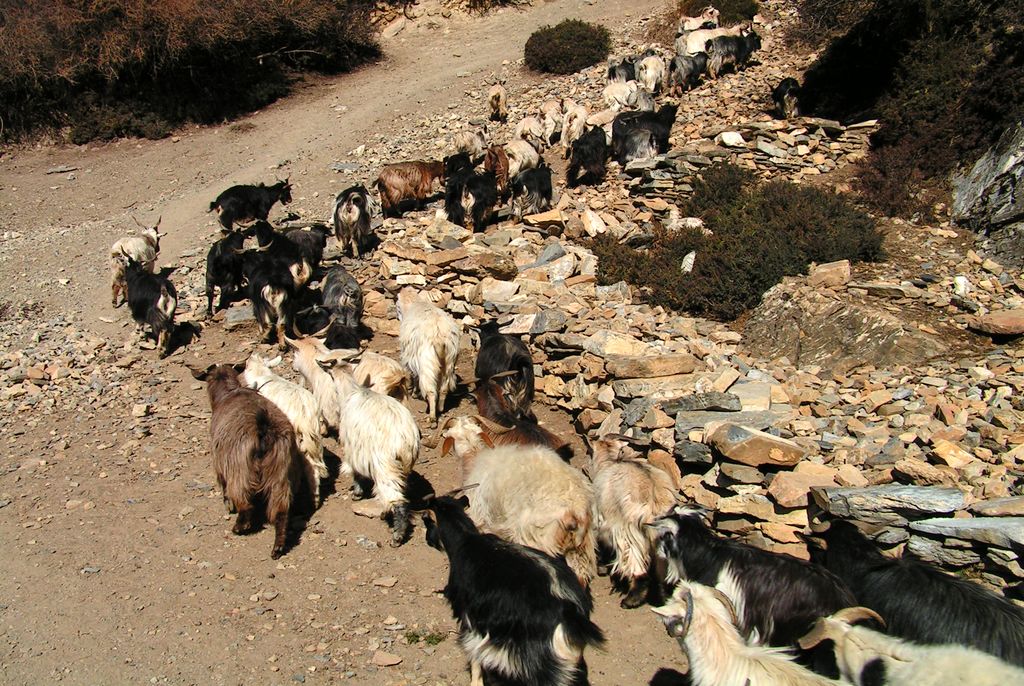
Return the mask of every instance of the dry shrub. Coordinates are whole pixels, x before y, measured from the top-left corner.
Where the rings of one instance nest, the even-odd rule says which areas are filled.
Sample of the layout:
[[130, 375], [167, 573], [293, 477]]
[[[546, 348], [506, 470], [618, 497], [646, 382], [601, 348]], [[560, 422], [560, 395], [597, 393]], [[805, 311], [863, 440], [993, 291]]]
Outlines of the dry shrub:
[[536, 31], [528, 38], [524, 51], [526, 66], [534, 71], [557, 74], [570, 74], [603, 61], [607, 58], [611, 48], [610, 34], [605, 27], [572, 19], [567, 19], [554, 26], [546, 26]]
[[108, 0], [86, 3], [73, 0], [27, 0], [7, 9], [0, 26], [0, 96], [9, 133], [22, 134], [40, 125], [75, 125], [74, 138], [86, 139], [111, 135], [164, 135], [170, 126], [186, 120], [209, 122], [259, 107], [287, 91], [289, 69], [336, 71], [349, 68], [375, 54], [368, 19], [370, 1], [289, 0], [225, 0], [215, 3], [198, 0]]
[[[870, 204], [886, 213], [901, 215], [927, 211], [935, 195], [948, 193], [949, 175], [959, 165], [973, 163], [1009, 126], [1024, 118], [1024, 38], [1018, 18], [1024, 14], [1024, 0], [876, 0], [844, 34], [832, 42], [805, 76], [801, 104], [810, 113], [847, 121], [879, 117], [882, 126], [873, 139], [873, 150], [861, 172], [861, 188]], [[832, 5], [831, 0], [805, 0], [804, 5]]]
[[[723, 320], [734, 319], [759, 303], [762, 294], [786, 276], [805, 273], [810, 263], [848, 259], [852, 261], [873, 260], [881, 256], [881, 238], [872, 219], [837, 194], [784, 182], [757, 183], [749, 173], [727, 164], [710, 168], [696, 184], [692, 202], [682, 211], [700, 216], [713, 234], [705, 237], [700, 230], [657, 230], [649, 248], [635, 249], [624, 246], [606, 234], [594, 240], [591, 247], [599, 258], [599, 282], [606, 285], [622, 280], [640, 288], [641, 293], [652, 304]], [[690, 251], [697, 252], [692, 272], [681, 271], [683, 260]]]

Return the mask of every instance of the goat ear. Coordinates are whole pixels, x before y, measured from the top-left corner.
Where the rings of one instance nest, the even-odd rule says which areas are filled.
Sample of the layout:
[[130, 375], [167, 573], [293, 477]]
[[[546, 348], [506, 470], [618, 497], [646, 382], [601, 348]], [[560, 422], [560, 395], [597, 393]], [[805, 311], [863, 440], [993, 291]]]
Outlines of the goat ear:
[[205, 381], [208, 377], [210, 373], [216, 365], [211, 364], [204, 370], [200, 370], [195, 368], [189, 367], [188, 368], [194, 378], [201, 381]]
[[265, 365], [270, 368], [275, 367], [281, 364], [283, 358], [280, 354], [274, 358], [266, 361], [265, 360]]
[[450, 437], [446, 437], [442, 444], [441, 456], [447, 456], [452, 450], [454, 446], [454, 440]]
[[470, 504], [468, 496], [462, 495], [455, 500], [465, 509], [468, 508]]
[[489, 448], [494, 448], [494, 444], [493, 440], [489, 434], [485, 433], [480, 434], [482, 440], [487, 446]]
[[231, 365], [236, 372], [241, 373], [245, 371], [246, 366], [246, 362], [238, 362]]

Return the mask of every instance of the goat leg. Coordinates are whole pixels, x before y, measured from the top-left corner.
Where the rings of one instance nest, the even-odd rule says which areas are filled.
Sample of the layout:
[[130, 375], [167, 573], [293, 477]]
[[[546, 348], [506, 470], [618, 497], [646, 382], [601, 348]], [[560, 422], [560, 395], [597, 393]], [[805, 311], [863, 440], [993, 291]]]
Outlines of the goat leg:
[[253, 511], [251, 503], [247, 503], [237, 510], [237, 516], [235, 524], [232, 529], [232, 532], [237, 535], [245, 535], [252, 531], [253, 524], [252, 519]]
[[385, 513], [385, 517], [390, 520], [389, 525], [392, 534], [391, 547], [398, 547], [407, 540], [411, 528], [408, 513], [407, 505], [403, 504], [398, 504]]
[[630, 580], [630, 587], [627, 593], [620, 603], [620, 606], [625, 609], [631, 609], [639, 607], [645, 603], [648, 595], [649, 578], [646, 574]]
[[353, 500], [361, 500], [371, 496], [373, 487], [373, 482], [370, 478], [357, 473], [353, 473], [353, 483], [351, 489]]
[[485, 686], [482, 668], [479, 662], [472, 659], [470, 663], [471, 678], [471, 682], [470, 686]]
[[271, 556], [272, 559], [277, 559], [281, 557], [285, 549], [287, 534], [288, 512], [283, 511], [277, 513], [274, 519], [275, 533], [275, 538]]
[[236, 514], [237, 510], [233, 501], [228, 497], [226, 480], [223, 476], [219, 475], [217, 477], [219, 485], [223, 495], [223, 500], [226, 510], [230, 514]]

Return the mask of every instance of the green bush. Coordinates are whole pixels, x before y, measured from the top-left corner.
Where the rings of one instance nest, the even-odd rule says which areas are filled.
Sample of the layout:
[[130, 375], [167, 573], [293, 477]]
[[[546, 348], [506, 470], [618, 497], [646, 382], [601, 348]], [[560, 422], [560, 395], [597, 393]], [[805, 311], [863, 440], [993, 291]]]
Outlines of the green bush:
[[707, 0], [681, 0], [679, 7], [680, 16], [698, 16], [705, 7], [712, 5], [720, 11], [719, 21], [721, 26], [729, 26], [734, 24], [751, 20], [759, 9], [757, 0], [716, 0], [712, 3]]
[[[891, 215], [927, 211], [936, 193], [947, 193], [950, 173], [960, 164], [970, 165], [1011, 125], [1024, 117], [1024, 38], [1018, 18], [1024, 13], [1024, 0], [876, 0], [843, 35], [833, 41], [806, 73], [800, 103], [807, 112], [848, 122], [878, 117], [881, 127], [873, 138], [873, 149], [860, 175], [861, 188], [870, 204]], [[803, 4], [828, 6], [836, 0], [804, 0]]]
[[534, 32], [527, 41], [524, 52], [526, 66], [534, 71], [557, 74], [569, 74], [606, 60], [611, 48], [610, 34], [606, 28], [578, 20], [567, 19], [553, 27], [546, 26]]
[[294, 71], [336, 72], [347, 69], [377, 54], [369, 22], [372, 0], [224, 0], [214, 3], [197, 0], [106, 0], [97, 3], [74, 0], [28, 0], [8, 4], [0, 18], [0, 113], [6, 138], [22, 136], [40, 128], [69, 127], [74, 142], [125, 135], [160, 137], [185, 120], [209, 124], [262, 106], [287, 92]]
[[[852, 261], [875, 260], [881, 255], [881, 238], [872, 219], [841, 196], [815, 188], [783, 182], [757, 183], [748, 173], [728, 164], [709, 168], [695, 186], [693, 199], [682, 211], [700, 216], [713, 234], [705, 236], [701, 230], [656, 230], [653, 244], [640, 250], [624, 246], [605, 233], [590, 245], [599, 259], [599, 283], [606, 285], [623, 280], [639, 288], [649, 303], [722, 320], [734, 319], [758, 304], [764, 292], [780, 281], [783, 276], [805, 273], [810, 263], [848, 259]], [[697, 252], [692, 272], [681, 271], [682, 260], [692, 251]]]

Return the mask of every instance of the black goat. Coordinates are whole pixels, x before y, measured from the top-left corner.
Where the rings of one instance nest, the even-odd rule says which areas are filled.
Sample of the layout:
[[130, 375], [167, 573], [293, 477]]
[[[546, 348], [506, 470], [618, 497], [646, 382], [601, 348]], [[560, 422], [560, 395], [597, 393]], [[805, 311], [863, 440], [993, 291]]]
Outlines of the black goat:
[[621, 166], [625, 166], [631, 161], [635, 160], [648, 159], [657, 155], [658, 145], [654, 135], [650, 130], [643, 128], [636, 128], [627, 130], [624, 142], [621, 146], [621, 156], [618, 160]]
[[294, 291], [305, 285], [311, 279], [313, 268], [306, 256], [304, 249], [285, 235], [278, 232], [268, 223], [264, 221], [257, 221], [252, 228], [260, 248], [256, 251], [264, 253], [276, 263], [284, 263], [292, 278]]
[[626, 144], [630, 131], [638, 129], [644, 129], [652, 133], [655, 141], [658, 153], [664, 153], [668, 150], [670, 132], [679, 106], [672, 104], [662, 105], [657, 112], [625, 112], [617, 115], [613, 122], [612, 131], [612, 146], [616, 158], [621, 162], [625, 158]]
[[507, 542], [491, 534], [481, 534], [464, 510], [468, 500], [442, 496], [428, 502], [430, 516], [424, 516], [427, 544], [446, 553], [449, 561], [449, 576], [444, 592], [458, 625], [461, 645], [469, 658], [472, 684], [499, 683], [535, 686], [585, 686], [589, 683], [584, 651], [589, 646], [603, 646], [604, 634], [590, 619], [593, 605], [589, 591], [583, 588], [564, 560], [527, 547]]
[[512, 180], [511, 186], [515, 216], [520, 219], [527, 215], [543, 212], [551, 207], [553, 196], [552, 174], [550, 168], [542, 161], [539, 167], [523, 171]]
[[163, 358], [170, 354], [177, 300], [176, 290], [168, 278], [162, 274], [153, 274], [141, 263], [122, 251], [125, 262], [125, 278], [127, 289], [127, 302], [133, 318], [139, 326], [148, 325], [153, 336], [156, 340], [159, 357]]
[[[764, 645], [783, 647], [796, 646], [798, 639], [807, 633], [817, 619], [856, 604], [854, 596], [841, 579], [823, 568], [788, 555], [768, 552], [737, 541], [721, 538], [710, 531], [696, 511], [678, 507], [673, 512], [658, 519], [652, 526], [656, 534], [655, 549], [655, 565], [667, 570], [666, 579], [670, 582], [683, 578], [716, 588], [728, 597], [736, 611], [739, 632], [745, 639]], [[800, 654], [800, 659], [814, 670], [832, 677], [838, 676], [837, 666], [827, 645]]]
[[270, 186], [261, 183], [257, 186], [249, 185], [239, 185], [233, 186], [222, 192], [209, 206], [209, 211], [217, 210], [220, 224], [230, 231], [235, 221], [267, 220], [270, 210], [275, 203], [279, 201], [283, 204], [289, 204], [292, 200], [290, 183], [287, 179]]
[[253, 312], [261, 332], [261, 340], [268, 343], [276, 329], [276, 343], [283, 351], [287, 347], [285, 337], [288, 333], [294, 336], [293, 320], [298, 288], [293, 270], [295, 263], [283, 258], [257, 250], [248, 250], [243, 255], [243, 271], [248, 282], [248, 295], [252, 303]]
[[668, 79], [669, 89], [671, 93], [677, 96], [697, 86], [702, 75], [707, 71], [708, 55], [704, 52], [699, 52], [693, 55], [678, 55], [670, 62]]
[[838, 520], [832, 522], [828, 530], [818, 536], [827, 548], [811, 544], [811, 557], [847, 583], [856, 598], [856, 604], [877, 611], [885, 620], [887, 633], [922, 644], [957, 644], [972, 647], [995, 656], [1009, 663], [1024, 666], [1024, 609], [976, 583], [947, 574], [907, 553], [899, 560], [885, 556], [850, 522]]
[[294, 229], [287, 232], [284, 236], [297, 246], [301, 255], [305, 261], [309, 263], [311, 270], [315, 271], [321, 263], [328, 237], [333, 232], [327, 227], [319, 223], [307, 229]]
[[368, 239], [372, 233], [368, 191], [363, 185], [359, 184], [344, 190], [336, 196], [332, 213], [333, 225], [336, 239], [341, 243], [343, 251], [358, 258], [365, 247]]
[[208, 252], [206, 262], [206, 295], [208, 303], [207, 317], [212, 317], [216, 311], [213, 306], [215, 288], [221, 289], [217, 309], [224, 309], [232, 297], [241, 290], [243, 282], [243, 262], [242, 251], [246, 235], [239, 232], [230, 232], [225, 235], [212, 246]]
[[329, 270], [324, 279], [322, 289], [322, 297], [323, 307], [331, 313], [343, 327], [358, 328], [363, 312], [363, 296], [359, 282], [340, 265]]
[[617, 62], [610, 58], [607, 74], [607, 79], [609, 82], [618, 81], [626, 82], [636, 80], [636, 67], [637, 57], [633, 56], [627, 56]]
[[799, 105], [800, 85], [798, 81], [791, 77], [787, 77], [780, 82], [773, 90], [771, 96], [778, 115], [785, 119], [788, 119], [799, 116]]
[[[513, 415], [528, 417], [535, 421], [531, 408], [535, 390], [535, 383], [532, 357], [526, 344], [518, 337], [501, 333], [497, 322], [492, 319], [481, 324], [479, 328], [480, 346], [475, 365], [475, 376], [481, 382], [488, 380], [497, 375], [508, 371], [516, 374], [500, 378], [497, 382], [502, 389], [505, 403]], [[481, 414], [501, 424], [501, 419], [489, 415], [481, 409]]]
[[444, 205], [446, 214], [449, 221], [463, 227], [465, 223], [465, 210], [463, 206], [463, 194], [467, 183], [473, 175], [473, 165], [467, 153], [457, 153], [445, 158], [445, 192]]
[[603, 129], [599, 127], [592, 127], [579, 138], [572, 143], [570, 155], [570, 161], [567, 171], [567, 182], [570, 187], [575, 187], [579, 185], [597, 185], [603, 181], [606, 171], [606, 164], [609, 153], [607, 138]]
[[495, 207], [498, 201], [498, 193], [496, 175], [492, 172], [487, 171], [480, 173], [474, 173], [466, 180], [462, 190], [462, 196], [461, 203], [463, 211], [463, 218], [468, 221], [468, 228], [475, 232], [483, 230], [493, 220]]
[[715, 79], [720, 75], [725, 67], [731, 65], [736, 70], [744, 69], [752, 54], [761, 47], [761, 39], [756, 32], [750, 31], [738, 36], [718, 36], [706, 42], [705, 51], [708, 56], [708, 73], [711, 79]]

